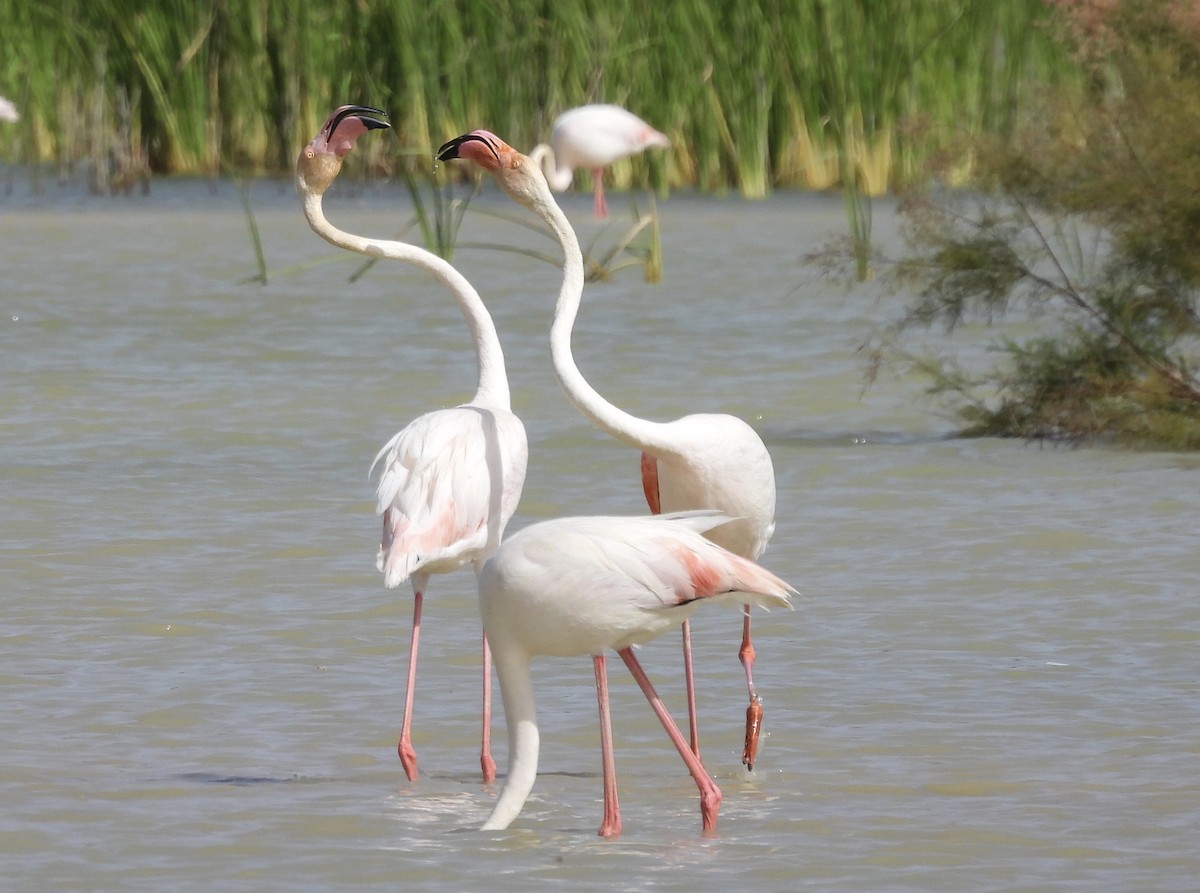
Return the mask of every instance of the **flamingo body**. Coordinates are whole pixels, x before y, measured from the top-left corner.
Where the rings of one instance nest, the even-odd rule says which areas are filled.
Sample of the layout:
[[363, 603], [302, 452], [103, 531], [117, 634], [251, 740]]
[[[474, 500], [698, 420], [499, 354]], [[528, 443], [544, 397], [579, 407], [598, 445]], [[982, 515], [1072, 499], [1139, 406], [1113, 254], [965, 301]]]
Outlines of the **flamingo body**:
[[[585, 279], [581, 248], [572, 226], [555, 201], [539, 165], [485, 130], [457, 137], [442, 148], [439, 158], [463, 157], [490, 171], [509, 196], [541, 217], [558, 237], [564, 253], [564, 274], [551, 331], [551, 353], [555, 371], [569, 399], [592, 424], [641, 452], [642, 487], [652, 512], [714, 509], [738, 520], [715, 529], [708, 535], [734, 553], [755, 561], [764, 551], [775, 527], [776, 489], [772, 458], [758, 434], [744, 421], [729, 414], [699, 413], [663, 423], [639, 418], [611, 404], [591, 386], [576, 365], [571, 348], [572, 332], [581, 302]], [[743, 762], [751, 769], [755, 763], [761, 725], [761, 702], [753, 683], [752, 668], [755, 657], [747, 611], [739, 656], [745, 670], [749, 700]], [[689, 635], [684, 621], [684, 652], [693, 748], [698, 754]]]
[[377, 490], [377, 513], [383, 517], [383, 530], [377, 562], [387, 588], [394, 588], [415, 573], [446, 573], [482, 560], [492, 550], [493, 518], [507, 523], [519, 502], [525, 474], [527, 453], [524, 428], [515, 415], [492, 407], [467, 404], [424, 414], [399, 431], [381, 450], [372, 466], [381, 468]]
[[503, 789], [483, 829], [504, 829], [519, 815], [536, 778], [539, 738], [530, 669], [532, 657], [592, 655], [596, 663], [605, 773], [605, 817], [600, 833], [610, 837], [620, 832], [602, 655], [615, 649], [635, 674], [700, 788], [704, 829], [714, 831], [720, 792], [680, 736], [630, 650], [672, 628], [704, 602], [752, 603], [764, 607], [788, 607], [793, 590], [787, 583], [752, 562], [728, 552], [703, 534], [730, 520], [715, 512], [698, 512], [636, 518], [610, 517], [559, 518], [534, 524], [508, 537], [479, 573], [479, 597], [483, 621], [494, 650], [509, 733], [509, 769]]
[[[362, 254], [405, 261], [426, 270], [450, 289], [466, 319], [475, 350], [479, 378], [474, 398], [461, 406], [433, 411], [410, 422], [381, 449], [371, 469], [380, 468], [376, 507], [384, 522], [376, 563], [389, 589], [411, 580], [414, 602], [404, 714], [398, 752], [409, 780], [417, 779], [416, 755], [410, 740], [422, 601], [430, 575], [472, 565], [476, 571], [497, 547], [519, 500], [526, 472], [528, 450], [524, 426], [511, 411], [509, 389], [501, 346], [492, 320], [476, 290], [451, 264], [423, 249], [400, 242], [364, 238], [337, 229], [325, 218], [321, 199], [360, 135], [389, 125], [371, 116], [383, 113], [363, 106], [343, 106], [334, 111], [297, 160], [296, 185], [310, 228], [333, 245]], [[490, 661], [486, 639], [483, 644], [483, 739], [481, 761], [484, 779], [491, 782], [496, 771], [490, 753]]]
[[620, 160], [653, 147], [666, 148], [671, 144], [665, 135], [622, 107], [610, 104], [590, 104], [564, 111], [553, 122], [549, 144], [540, 144], [529, 154], [541, 167], [550, 187], [559, 191], [570, 188], [576, 167], [592, 171], [594, 186], [594, 213], [599, 219], [608, 216], [602, 185], [603, 169]]
[[[645, 644], [677, 625], [704, 601], [725, 601], [737, 605], [730, 593], [790, 588], [760, 567], [725, 550], [702, 533], [731, 520], [712, 511], [639, 517], [590, 516], [553, 519], [533, 524], [510, 536], [480, 573], [480, 607], [499, 660], [498, 633], [508, 649], [516, 648], [528, 655], [577, 656]], [[787, 600], [775, 595], [761, 600], [764, 606], [787, 607]]]
[[[738, 417], [726, 414], [697, 413], [664, 424], [662, 437], [672, 442], [673, 448], [643, 453], [643, 486], [651, 510], [657, 513], [713, 508], [736, 520], [710, 532], [709, 537], [734, 553], [753, 560], [759, 558], [765, 550], [775, 528], [775, 478], [769, 452], [754, 429]], [[636, 441], [630, 445], [641, 447], [646, 446]]]

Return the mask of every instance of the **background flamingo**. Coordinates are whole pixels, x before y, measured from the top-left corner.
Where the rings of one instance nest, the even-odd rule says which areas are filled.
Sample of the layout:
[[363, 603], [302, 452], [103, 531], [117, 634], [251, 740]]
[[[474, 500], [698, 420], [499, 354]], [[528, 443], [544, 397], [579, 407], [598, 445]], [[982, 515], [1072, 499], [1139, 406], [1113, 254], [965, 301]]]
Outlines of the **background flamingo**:
[[504, 829], [518, 816], [535, 782], [540, 742], [530, 670], [531, 658], [541, 655], [593, 655], [600, 719], [605, 813], [598, 834], [609, 838], [621, 832], [612, 747], [605, 651], [615, 649], [635, 677], [699, 787], [703, 832], [714, 832], [722, 794], [683, 737], [634, 656], [632, 647], [657, 637], [689, 615], [703, 601], [749, 602], [764, 607], [788, 607], [794, 588], [752, 562], [727, 551], [701, 535], [730, 520], [710, 511], [638, 518], [602, 517], [561, 518], [534, 524], [510, 536], [484, 565], [479, 578], [479, 596], [485, 630], [492, 644], [505, 711], [509, 744], [509, 765], [504, 787], [483, 829]]
[[[322, 196], [341, 168], [342, 160], [362, 133], [389, 125], [375, 117], [383, 112], [363, 106], [343, 106], [334, 112], [298, 158], [296, 184], [311, 228], [332, 244], [362, 254], [405, 261], [429, 271], [452, 291], [467, 321], [475, 351], [478, 374], [477, 392], [467, 404], [424, 414], [407, 425], [381, 449], [372, 467], [381, 466], [377, 510], [383, 517], [383, 529], [377, 564], [389, 589], [411, 578], [414, 606], [405, 705], [398, 753], [409, 780], [417, 779], [416, 755], [411, 743], [411, 725], [422, 602], [430, 574], [448, 572], [469, 564], [478, 571], [484, 559], [494, 552], [519, 501], [527, 466], [527, 441], [523, 425], [511, 411], [510, 395], [501, 346], [492, 320], [477, 292], [457, 270], [441, 258], [409, 244], [358, 237], [333, 227], [323, 215]], [[483, 737], [481, 761], [485, 781], [495, 780], [495, 766], [490, 753], [490, 662], [486, 635], [483, 642]]]
[[607, 209], [603, 191], [603, 169], [617, 161], [653, 147], [667, 148], [670, 144], [666, 136], [622, 107], [609, 104], [590, 104], [565, 111], [554, 120], [549, 144], [539, 144], [529, 154], [540, 165], [552, 189], [563, 191], [571, 185], [574, 167], [590, 169], [593, 177], [594, 213], [597, 218], [607, 218]]
[[[764, 551], [775, 527], [775, 479], [770, 455], [758, 434], [740, 418], [724, 414], [693, 414], [665, 423], [638, 418], [612, 405], [590, 386], [575, 363], [569, 343], [585, 285], [581, 248], [568, 220], [556, 203], [537, 164], [486, 131], [476, 131], [445, 144], [438, 158], [466, 157], [491, 172], [512, 198], [541, 216], [558, 236], [564, 250], [564, 275], [551, 332], [551, 350], [555, 370], [571, 401], [594, 425], [643, 452], [642, 464], [643, 488], [652, 512], [716, 508], [736, 521], [713, 530], [709, 537], [735, 554], [755, 561]], [[752, 670], [755, 657], [749, 610], [745, 612], [739, 656], [745, 671], [749, 700], [743, 756], [745, 766], [754, 768], [762, 721], [762, 702], [754, 686]], [[692, 749], [699, 753], [689, 629], [685, 619], [683, 635]]]
[[15, 122], [19, 121], [20, 116], [15, 106], [11, 101], [0, 95], [0, 121], [11, 122]]

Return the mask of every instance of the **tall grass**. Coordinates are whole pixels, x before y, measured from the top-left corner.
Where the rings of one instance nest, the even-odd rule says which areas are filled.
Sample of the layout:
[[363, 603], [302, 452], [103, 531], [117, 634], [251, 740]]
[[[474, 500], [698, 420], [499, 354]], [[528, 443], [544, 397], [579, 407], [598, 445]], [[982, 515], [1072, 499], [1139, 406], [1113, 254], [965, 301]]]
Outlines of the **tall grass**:
[[371, 165], [387, 171], [424, 162], [443, 140], [468, 128], [488, 127], [519, 147], [544, 140], [556, 113], [591, 100], [622, 103], [669, 134], [674, 146], [664, 157], [642, 156], [616, 166], [611, 175], [619, 186], [688, 187], [761, 196], [778, 187], [826, 188], [853, 174], [866, 194], [881, 192], [962, 131], [1002, 131], [1020, 117], [1026, 97], [1046, 84], [1076, 78], [1074, 62], [1057, 49], [1041, 26], [1043, 0], [751, 0], [727, 4], [702, 0], [633, 4], [620, 0], [526, 0], [464, 4], [427, 0], [313, 0], [297, 4], [250, 0], [0, 0], [0, 92], [17, 102], [24, 115], [11, 160], [60, 169], [143, 163], [157, 173], [214, 175], [286, 170], [332, 106], [352, 100], [388, 109], [403, 153], [387, 140], [363, 145]]

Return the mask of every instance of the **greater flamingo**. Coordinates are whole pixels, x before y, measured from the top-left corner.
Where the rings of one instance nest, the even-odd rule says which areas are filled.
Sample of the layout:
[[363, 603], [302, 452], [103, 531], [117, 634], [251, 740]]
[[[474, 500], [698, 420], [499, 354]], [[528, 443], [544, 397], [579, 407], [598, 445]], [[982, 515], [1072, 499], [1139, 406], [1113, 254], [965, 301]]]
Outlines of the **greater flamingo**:
[[553, 122], [549, 144], [539, 144], [529, 154], [538, 163], [551, 187], [559, 192], [570, 187], [575, 167], [590, 169], [593, 178], [594, 212], [596, 218], [607, 218], [607, 209], [603, 189], [603, 169], [617, 161], [653, 147], [669, 148], [670, 143], [666, 136], [624, 108], [610, 104], [589, 104], [563, 112]]
[[[452, 291], [466, 319], [474, 345], [478, 375], [475, 397], [461, 406], [429, 412], [412, 421], [382, 448], [371, 467], [381, 466], [377, 510], [384, 518], [377, 563], [388, 589], [411, 579], [414, 603], [405, 706], [398, 754], [409, 781], [417, 779], [417, 758], [410, 739], [422, 602], [430, 575], [472, 565], [477, 573], [484, 560], [494, 552], [518, 503], [525, 478], [528, 452], [524, 427], [512, 410], [502, 349], [492, 320], [476, 290], [455, 268], [441, 258], [410, 244], [359, 237], [337, 229], [323, 216], [322, 197], [357, 138], [371, 129], [389, 127], [378, 110], [360, 106], [343, 106], [335, 110], [297, 160], [296, 181], [306, 217], [313, 230], [332, 244], [361, 254], [405, 261], [426, 270]], [[490, 659], [486, 635], [483, 641], [483, 738], [480, 757], [485, 781], [495, 779], [495, 765], [490, 752]]]
[[613, 648], [631, 670], [699, 788], [703, 832], [714, 833], [722, 794], [683, 737], [634, 656], [632, 647], [657, 637], [689, 615], [702, 601], [751, 603], [764, 607], [788, 607], [794, 590], [789, 584], [752, 562], [722, 548], [702, 534], [730, 521], [716, 512], [695, 512], [635, 518], [609, 517], [560, 518], [533, 524], [508, 537], [479, 574], [479, 597], [485, 630], [492, 644], [508, 729], [509, 763], [504, 786], [483, 830], [506, 829], [521, 811], [537, 776], [539, 736], [530, 670], [532, 657], [592, 655], [599, 704], [605, 813], [598, 834], [609, 838], [621, 832], [612, 747], [605, 651]]
[[[510, 196], [542, 217], [558, 236], [564, 252], [564, 276], [550, 333], [553, 365], [564, 389], [578, 410], [600, 429], [642, 451], [643, 490], [654, 513], [711, 508], [737, 520], [712, 531], [710, 538], [737, 555], [757, 561], [774, 532], [776, 492], [772, 460], [760, 437], [746, 422], [732, 415], [709, 413], [688, 415], [667, 423], [641, 419], [614, 406], [593, 389], [578, 369], [571, 352], [571, 334], [582, 297], [584, 270], [580, 245], [568, 220], [556, 203], [537, 164], [487, 131], [476, 131], [448, 142], [439, 152], [439, 159], [465, 158], [490, 171]], [[763, 712], [762, 701], [754, 686], [752, 670], [755, 656], [751, 635], [750, 611], [745, 611], [739, 656], [745, 671], [749, 699], [742, 761], [752, 771], [757, 756]], [[683, 644], [692, 748], [699, 753], [689, 627], [684, 621]]]

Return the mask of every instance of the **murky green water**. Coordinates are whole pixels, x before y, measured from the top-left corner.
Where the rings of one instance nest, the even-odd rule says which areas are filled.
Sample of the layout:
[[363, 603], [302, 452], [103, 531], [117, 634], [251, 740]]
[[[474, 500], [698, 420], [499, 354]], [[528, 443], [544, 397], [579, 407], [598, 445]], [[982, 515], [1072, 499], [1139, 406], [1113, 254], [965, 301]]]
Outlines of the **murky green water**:
[[[1195, 841], [1200, 822], [1200, 461], [1191, 457], [946, 439], [950, 424], [927, 410], [917, 382], [888, 380], [862, 395], [858, 343], [896, 307], [878, 285], [846, 292], [798, 263], [809, 246], [843, 226], [838, 198], [782, 197], [758, 205], [678, 196], [662, 205], [666, 279], [647, 287], [632, 270], [588, 291], [575, 343], [582, 371], [615, 403], [655, 419], [703, 409], [737, 412], [757, 426], [772, 451], [779, 478], [779, 521], [765, 563], [805, 593], [797, 612], [758, 616], [756, 680], [766, 699], [766, 741], [754, 776], [739, 766], [743, 699], [736, 614], [710, 610], [695, 617], [705, 760], [725, 793], [717, 840], [701, 839], [694, 788], [632, 682], [614, 669], [614, 720], [625, 832], [616, 842], [597, 839], [601, 786], [590, 661], [547, 660], [536, 666], [544, 750], [535, 795], [509, 833], [475, 833], [496, 793], [477, 782], [477, 615], [470, 573], [435, 579], [426, 608], [414, 738], [425, 774], [409, 785], [394, 755], [411, 597], [384, 591], [373, 567], [377, 528], [367, 468], [378, 447], [412, 416], [468, 397], [474, 376], [465, 329], [453, 303], [424, 275], [391, 263], [348, 285], [353, 266], [308, 231], [289, 185], [259, 184], [254, 196], [272, 275], [268, 286], [238, 283], [254, 266], [237, 196], [228, 185], [158, 184], [150, 197], [110, 200], [57, 192], [30, 198], [21, 186], [0, 201], [0, 588], [3, 592], [0, 735], [0, 888], [16, 890], [839, 890], [1194, 890], [1200, 870]], [[635, 454], [591, 430], [564, 400], [550, 370], [546, 336], [559, 272], [517, 255], [469, 250], [458, 261], [494, 310], [532, 449], [527, 489], [513, 528], [556, 514], [643, 512]], [[356, 233], [391, 235], [408, 204], [395, 192], [329, 198], [330, 218]], [[679, 707], [678, 644], [672, 635], [641, 652], [661, 692]], [[475, 217], [463, 238], [529, 242], [510, 225]], [[597, 231], [585, 194], [566, 201], [586, 241]]]

